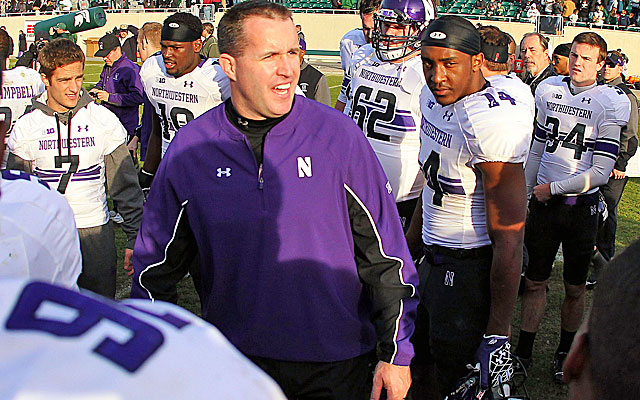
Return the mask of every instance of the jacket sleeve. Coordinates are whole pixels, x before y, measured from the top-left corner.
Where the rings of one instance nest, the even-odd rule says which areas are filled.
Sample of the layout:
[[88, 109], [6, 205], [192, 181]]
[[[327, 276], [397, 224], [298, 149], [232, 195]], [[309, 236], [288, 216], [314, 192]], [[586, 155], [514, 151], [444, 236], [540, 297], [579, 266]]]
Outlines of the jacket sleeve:
[[18, 156], [13, 153], [9, 153], [7, 161], [7, 170], [18, 170], [23, 171], [29, 173], [33, 173], [32, 161], [25, 160]]
[[105, 156], [105, 172], [107, 184], [107, 189], [111, 197], [118, 205], [118, 209], [124, 220], [122, 228], [127, 237], [126, 248], [133, 249], [136, 238], [142, 217], [143, 201], [143, 195], [138, 182], [137, 174], [128, 150], [125, 144], [121, 144], [112, 152]]
[[620, 149], [614, 167], [614, 169], [621, 171], [626, 171], [626, 167], [629, 159], [635, 155], [638, 145], [638, 139], [637, 135], [638, 131], [638, 121], [639, 117], [638, 104], [636, 97], [632, 94], [628, 95], [630, 101], [631, 107], [630, 115], [628, 124], [621, 129], [620, 144]]
[[127, 69], [122, 72], [126, 72], [119, 93], [109, 93], [109, 103], [119, 106], [135, 106], [143, 103], [143, 87], [139, 73], [134, 69]]
[[348, 160], [347, 178], [344, 185], [354, 244], [355, 258], [359, 276], [371, 301], [371, 318], [377, 331], [379, 355], [380, 360], [397, 365], [409, 365], [414, 354], [412, 345], [409, 340], [413, 333], [418, 301], [417, 289], [418, 277], [406, 243], [391, 187], [377, 158], [364, 135], [357, 131], [357, 127], [352, 121], [348, 121], [352, 145], [344, 160]]
[[145, 210], [141, 226], [135, 246], [133, 258], [134, 272], [131, 291], [131, 298], [144, 298], [161, 300], [175, 303], [177, 299], [176, 285], [187, 273], [190, 265], [198, 251], [194, 236], [191, 229], [188, 218], [188, 201], [181, 201], [167, 175], [167, 168], [168, 160], [164, 160], [160, 165], [151, 190], [145, 204]]

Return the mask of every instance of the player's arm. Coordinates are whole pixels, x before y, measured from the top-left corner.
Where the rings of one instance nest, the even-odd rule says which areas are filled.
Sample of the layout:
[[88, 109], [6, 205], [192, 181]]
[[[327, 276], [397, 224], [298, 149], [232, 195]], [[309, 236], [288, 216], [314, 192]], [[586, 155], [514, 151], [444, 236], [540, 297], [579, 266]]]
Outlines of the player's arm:
[[145, 161], [143, 167], [140, 171], [139, 176], [139, 182], [142, 189], [146, 189], [150, 188], [152, 181], [160, 163], [162, 149], [161, 126], [159, 117], [156, 112], [152, 109], [152, 123], [151, 130], [147, 147], [147, 151]]
[[526, 180], [527, 194], [530, 195], [537, 184], [537, 176], [541, 160], [546, 144], [547, 136], [545, 131], [537, 124], [534, 132], [533, 141], [525, 167], [525, 176]]
[[638, 145], [638, 139], [637, 135], [638, 131], [638, 122], [639, 116], [637, 99], [632, 95], [628, 95], [631, 106], [629, 121], [625, 127], [621, 130], [620, 145], [619, 153], [614, 166], [614, 170], [623, 172], [626, 171], [626, 167], [629, 159], [635, 155]]
[[121, 144], [112, 152], [106, 155], [104, 159], [107, 189], [111, 197], [118, 205], [118, 210], [123, 218], [122, 229], [126, 236], [124, 268], [128, 271], [132, 271], [131, 259], [136, 238], [142, 217], [143, 203], [143, 195], [139, 185], [135, 168], [126, 144]]
[[315, 100], [328, 106], [331, 107], [331, 97], [330, 93], [327, 79], [325, 75], [323, 74], [317, 84], [316, 89]]
[[489, 320], [486, 333], [490, 335], [508, 336], [509, 329], [516, 301], [522, 263], [522, 254], [526, 213], [526, 188], [523, 167], [521, 163], [487, 162], [476, 164], [476, 168], [481, 172], [485, 197], [486, 216], [488, 233], [492, 242], [493, 258], [490, 276], [491, 298], [491, 304]]
[[349, 96], [351, 87], [351, 76], [348, 68], [344, 74], [341, 90], [339, 94], [334, 108], [344, 113], [344, 111], [349, 100]]
[[25, 160], [14, 154], [14, 153], [10, 152], [8, 156], [7, 163], [7, 170], [20, 170], [29, 173], [33, 173], [32, 165], [32, 161]]
[[533, 192], [537, 199], [542, 202], [546, 201], [553, 195], [578, 194], [586, 192], [595, 187], [603, 185], [607, 183], [612, 172], [619, 148], [619, 140], [621, 127], [613, 124], [609, 124], [600, 127], [598, 137], [595, 144], [592, 160], [592, 166], [583, 172], [566, 179], [552, 182], [535, 186]]
[[7, 164], [7, 169], [20, 170], [29, 173], [33, 173], [33, 161], [35, 158], [31, 151], [31, 147], [26, 139], [26, 133], [30, 131], [29, 126], [25, 127], [20, 118], [14, 126], [6, 144], [8, 153]]

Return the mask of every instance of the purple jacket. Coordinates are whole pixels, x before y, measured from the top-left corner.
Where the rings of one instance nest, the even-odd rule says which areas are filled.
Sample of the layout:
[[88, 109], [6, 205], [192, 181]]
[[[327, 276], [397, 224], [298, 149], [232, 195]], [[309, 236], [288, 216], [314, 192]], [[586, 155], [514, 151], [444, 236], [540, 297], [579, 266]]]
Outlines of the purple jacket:
[[228, 121], [222, 104], [191, 121], [176, 135], [159, 167], [148, 199], [134, 252], [134, 275], [131, 296], [176, 301], [176, 283], [182, 278], [197, 254], [202, 282], [203, 317], [217, 326], [234, 345], [247, 355], [294, 361], [328, 362], [348, 359], [371, 351], [379, 344], [381, 360], [399, 365], [409, 365], [413, 355], [411, 342], [418, 299], [416, 290], [418, 277], [407, 248], [390, 185], [366, 138], [351, 119], [331, 108], [297, 95], [291, 113], [267, 134], [264, 145], [264, 164], [258, 166], [246, 137]]
[[113, 63], [112, 67], [105, 65], [101, 74], [98, 82], [95, 87], [106, 91], [110, 93], [108, 102], [102, 104], [115, 114], [125, 128], [130, 137], [133, 133], [139, 122], [139, 107], [143, 102], [143, 88], [139, 73], [140, 69], [139, 66], [131, 61], [124, 55]]

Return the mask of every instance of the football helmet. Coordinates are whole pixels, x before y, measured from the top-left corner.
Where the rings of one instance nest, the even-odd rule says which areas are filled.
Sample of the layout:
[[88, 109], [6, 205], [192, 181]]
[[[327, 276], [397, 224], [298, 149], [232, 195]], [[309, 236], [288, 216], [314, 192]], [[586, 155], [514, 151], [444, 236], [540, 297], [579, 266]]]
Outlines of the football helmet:
[[[430, 0], [383, 0], [379, 11], [374, 14], [374, 30], [372, 34], [372, 45], [376, 51], [377, 57], [383, 61], [395, 61], [408, 56], [420, 50], [420, 42], [421, 34], [428, 24], [435, 16], [434, 3]], [[397, 24], [404, 27], [404, 35], [390, 35], [386, 33], [388, 24]]]
[[487, 390], [480, 389], [480, 371], [479, 364], [475, 366], [467, 365], [467, 368], [470, 369], [470, 373], [459, 381], [451, 392], [444, 400], [530, 400], [527, 390], [524, 384], [527, 376], [526, 370], [518, 357], [513, 357], [513, 364], [520, 363], [520, 365], [514, 365], [514, 371], [511, 375], [509, 381], [500, 381], [497, 385]]

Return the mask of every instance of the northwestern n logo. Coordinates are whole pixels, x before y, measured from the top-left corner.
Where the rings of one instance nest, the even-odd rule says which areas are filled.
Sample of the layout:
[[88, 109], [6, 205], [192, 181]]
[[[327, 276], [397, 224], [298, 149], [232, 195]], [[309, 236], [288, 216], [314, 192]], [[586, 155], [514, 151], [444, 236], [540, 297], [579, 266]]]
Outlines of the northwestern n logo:
[[307, 156], [305, 157], [297, 157], [297, 162], [298, 174], [299, 178], [310, 177], [312, 177], [311, 157]]

